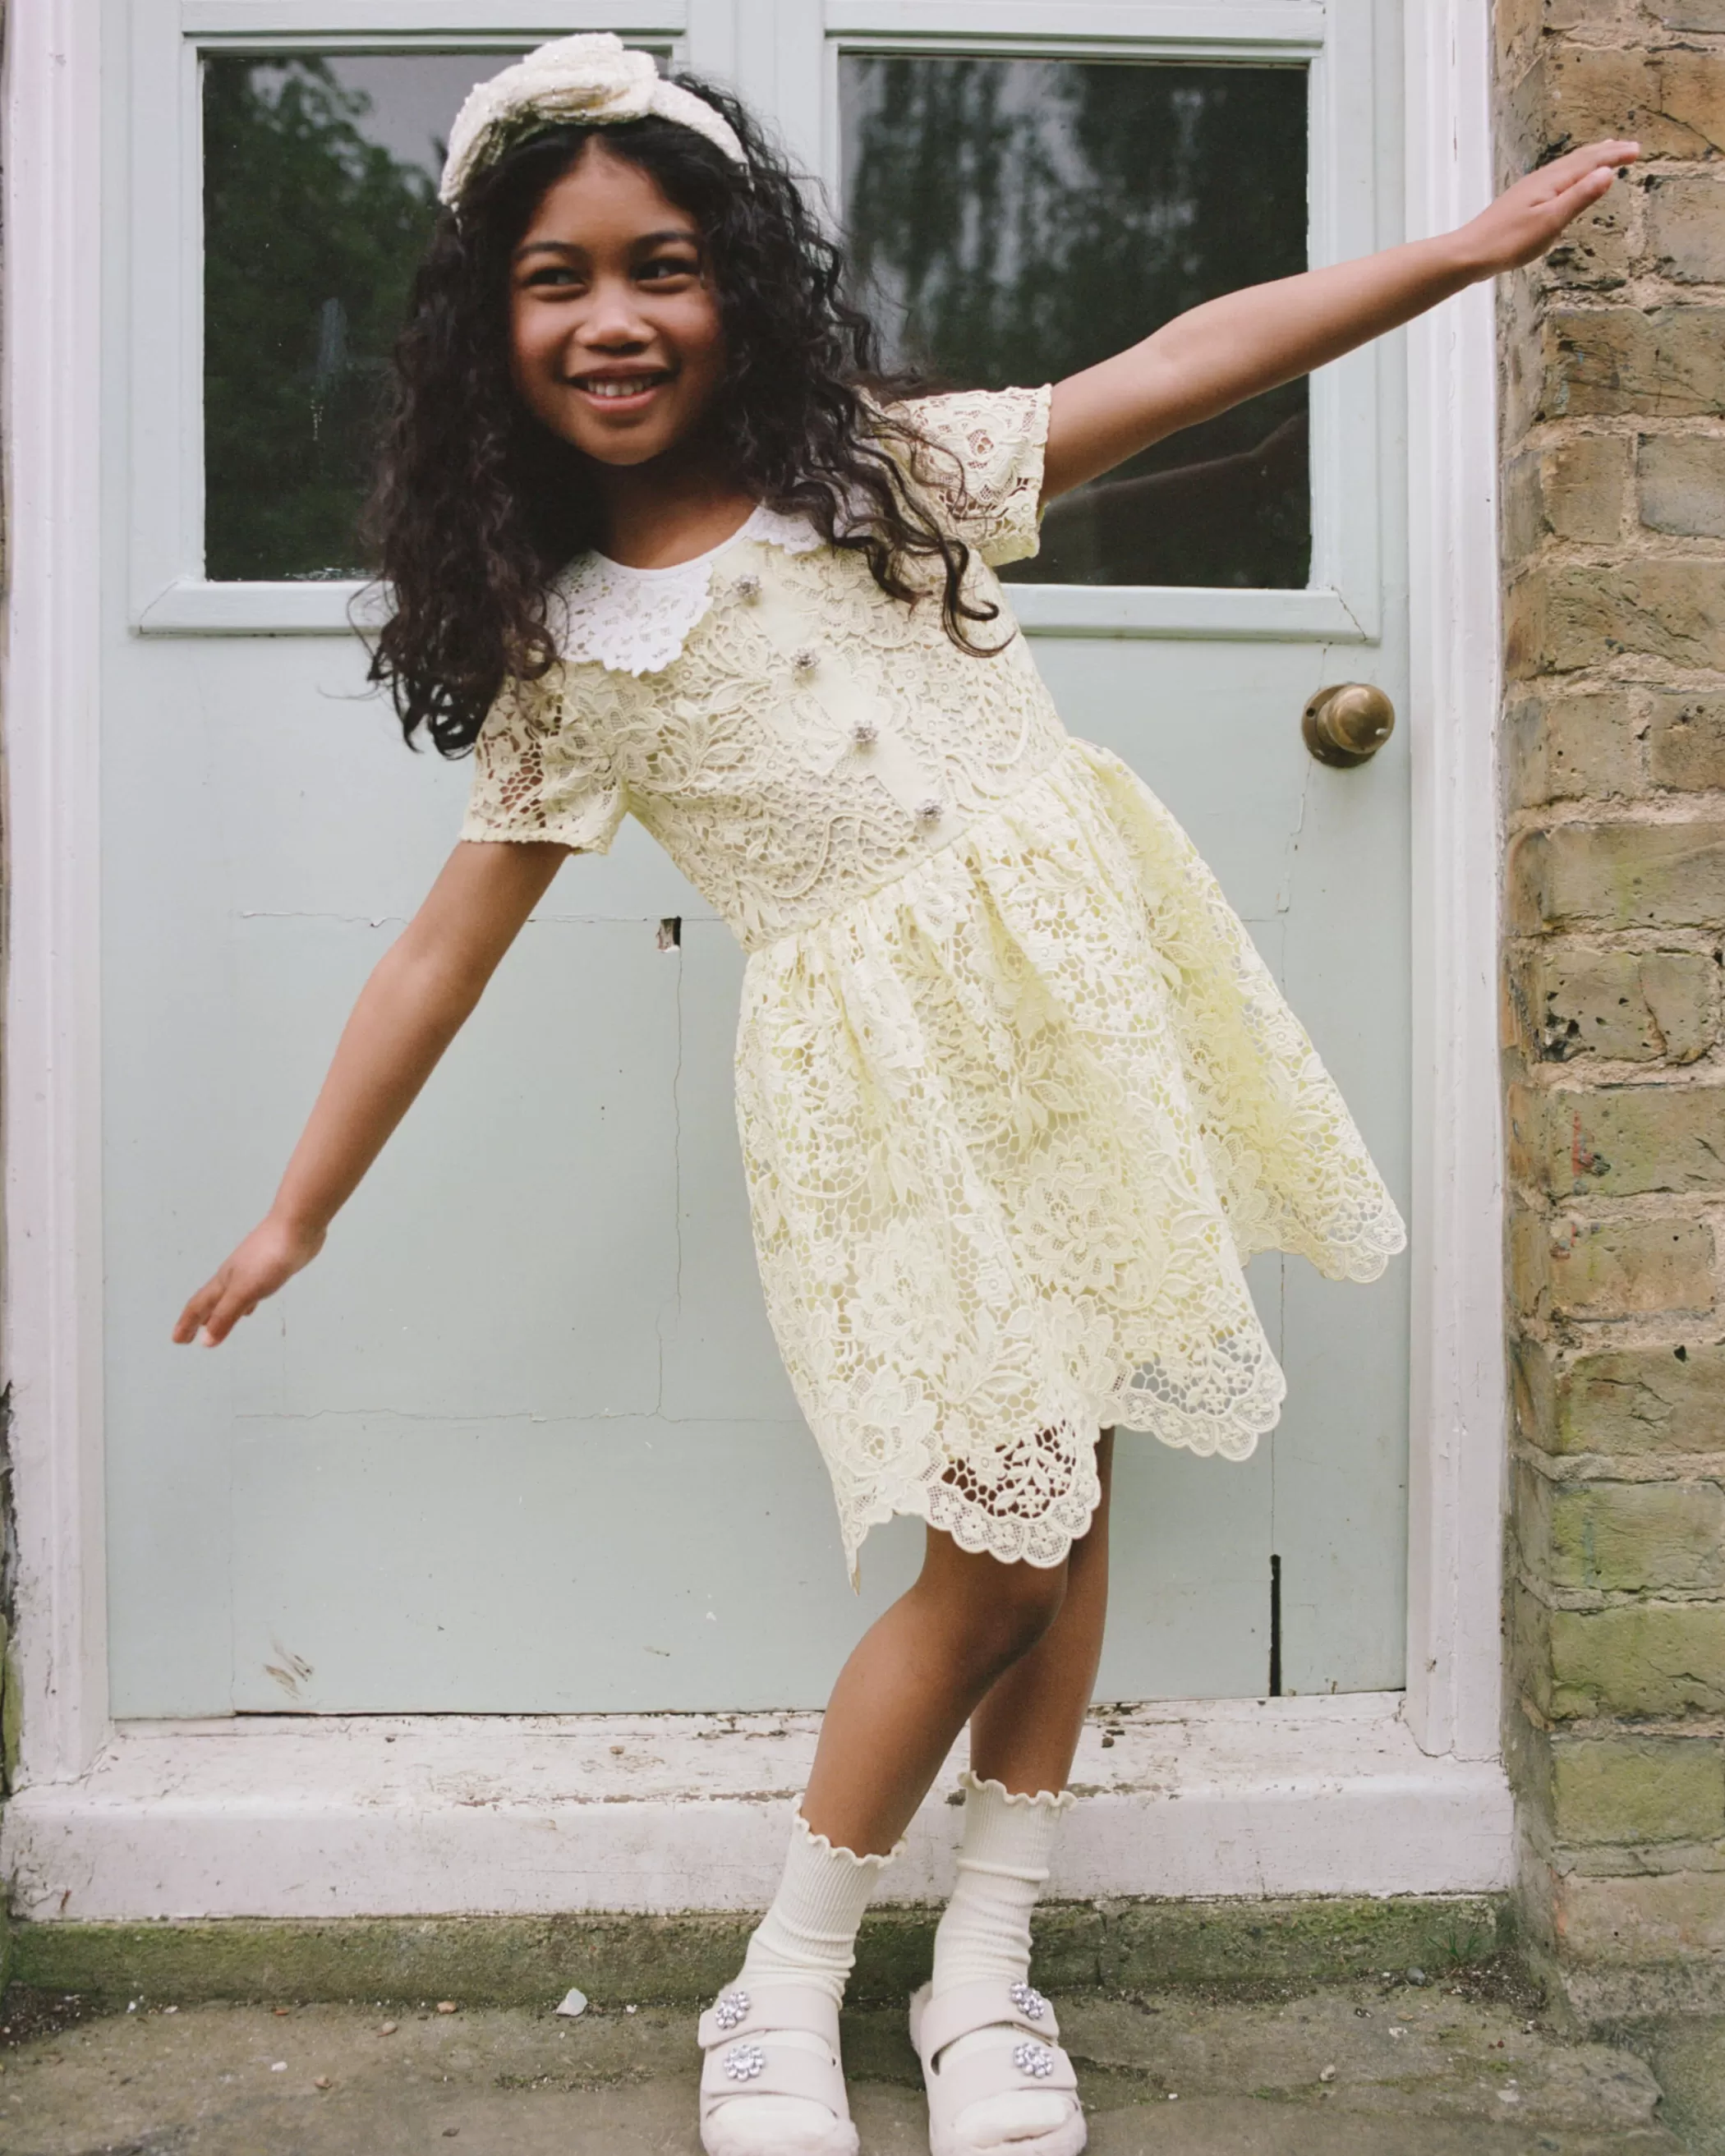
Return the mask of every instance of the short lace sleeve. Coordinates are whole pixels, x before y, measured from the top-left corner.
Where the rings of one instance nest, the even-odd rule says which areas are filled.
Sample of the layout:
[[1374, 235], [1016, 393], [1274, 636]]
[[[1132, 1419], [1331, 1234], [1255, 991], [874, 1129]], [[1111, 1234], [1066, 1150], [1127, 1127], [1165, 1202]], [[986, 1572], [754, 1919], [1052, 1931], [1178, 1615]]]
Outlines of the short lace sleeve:
[[936, 447], [913, 457], [912, 470], [940, 499], [956, 530], [991, 567], [1034, 556], [1040, 545], [1039, 516], [1051, 390], [1046, 387], [995, 391], [965, 391], [906, 401], [894, 408]]
[[554, 675], [546, 682], [508, 684], [489, 711], [475, 744], [472, 788], [459, 836], [469, 841], [550, 841], [581, 852], [608, 851], [626, 808], [624, 790], [595, 730], [583, 722]]

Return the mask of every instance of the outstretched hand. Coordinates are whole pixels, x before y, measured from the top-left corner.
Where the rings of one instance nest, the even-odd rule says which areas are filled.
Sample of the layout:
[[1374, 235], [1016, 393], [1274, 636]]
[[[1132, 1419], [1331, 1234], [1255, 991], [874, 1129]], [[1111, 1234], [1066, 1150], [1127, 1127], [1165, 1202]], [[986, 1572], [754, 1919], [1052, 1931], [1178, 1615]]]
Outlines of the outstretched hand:
[[1572, 221], [1607, 193], [1620, 167], [1640, 157], [1640, 145], [1633, 141], [1608, 140], [1580, 147], [1523, 177], [1456, 235], [1482, 277], [1526, 265], [1549, 249]]
[[316, 1255], [326, 1240], [326, 1230], [296, 1228], [271, 1214], [247, 1236], [213, 1276], [188, 1301], [173, 1329], [172, 1338], [177, 1344], [190, 1344], [196, 1338], [209, 1348], [221, 1343], [240, 1318], [251, 1315], [259, 1301], [272, 1295]]

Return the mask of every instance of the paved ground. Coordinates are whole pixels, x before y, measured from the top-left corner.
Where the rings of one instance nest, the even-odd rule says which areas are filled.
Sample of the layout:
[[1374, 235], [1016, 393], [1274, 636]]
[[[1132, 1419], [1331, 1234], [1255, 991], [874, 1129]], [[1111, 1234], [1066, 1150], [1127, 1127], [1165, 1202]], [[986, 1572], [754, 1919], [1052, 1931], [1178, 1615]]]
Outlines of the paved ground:
[[[570, 2023], [543, 2012], [335, 2006], [139, 2008], [58, 2026], [59, 2003], [13, 1992], [0, 2013], [0, 2149], [11, 2156], [420, 2156], [448, 2143], [482, 2156], [695, 2156], [691, 2017], [685, 2011], [609, 2005]], [[1565, 2045], [1513, 1998], [1489, 2000], [1397, 1979], [1250, 2004], [1166, 1996], [1067, 2000], [1062, 2016], [1091, 2112], [1096, 2156], [1628, 2156], [1626, 2152], [1725, 2152], [1725, 2111], [1707, 2114], [1725, 2078], [1725, 2024], [1651, 2031], [1637, 2042], [1666, 2076], [1668, 2102], [1645, 2057], [1624, 2048]], [[872, 2010], [846, 2017], [847, 2060], [865, 2156], [921, 2156], [927, 2146], [915, 2064], [898, 2015]]]

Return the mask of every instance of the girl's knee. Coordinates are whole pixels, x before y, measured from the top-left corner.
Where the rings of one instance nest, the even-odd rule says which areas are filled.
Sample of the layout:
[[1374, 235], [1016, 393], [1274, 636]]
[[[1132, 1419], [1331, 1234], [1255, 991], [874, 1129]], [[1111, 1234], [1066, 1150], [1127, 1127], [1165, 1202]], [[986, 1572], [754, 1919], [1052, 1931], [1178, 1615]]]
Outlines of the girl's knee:
[[983, 1557], [968, 1574], [960, 1609], [960, 1628], [969, 1658], [979, 1674], [995, 1675], [1033, 1650], [1060, 1614], [1068, 1587], [1066, 1564], [1044, 1568], [1020, 1561], [1008, 1563]]

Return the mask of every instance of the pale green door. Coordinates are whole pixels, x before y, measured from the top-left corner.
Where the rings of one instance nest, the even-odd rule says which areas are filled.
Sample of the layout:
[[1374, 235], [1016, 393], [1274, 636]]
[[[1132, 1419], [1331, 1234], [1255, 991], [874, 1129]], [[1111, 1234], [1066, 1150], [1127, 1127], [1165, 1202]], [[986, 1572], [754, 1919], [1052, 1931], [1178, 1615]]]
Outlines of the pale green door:
[[[458, 820], [466, 771], [403, 752], [343, 625], [358, 448], [404, 275], [425, 223], [434, 142], [466, 83], [499, 64], [482, 0], [459, 38], [439, 7], [417, 45], [402, 7], [375, 37], [352, 7], [324, 38], [260, 0], [244, 35], [190, 37], [167, 0], [128, 9], [133, 69], [110, 92], [137, 148], [130, 177], [116, 160], [107, 272], [114, 320], [103, 802], [110, 1584], [116, 1712], [132, 1717], [279, 1710], [521, 1712], [817, 1705], [853, 1637], [914, 1569], [921, 1528], [898, 1522], [867, 1544], [860, 1603], [847, 1589], [825, 1478], [779, 1369], [759, 1306], [732, 1120], [728, 1066], [742, 961], [729, 937], [639, 831], [565, 870], [470, 1027], [314, 1268], [216, 1356], [167, 1346], [177, 1301], [264, 1206], [353, 993], [434, 874]], [[1188, 8], [1087, 42], [1064, 33], [1062, 8], [919, 8], [911, 42], [888, 7], [786, 10], [770, 54], [724, 38], [732, 0], [696, 0], [619, 23], [645, 45], [718, 54], [851, 209], [891, 341], [970, 379], [1042, 379], [1215, 290], [1395, 236], [1399, 10], [1388, 0]], [[1061, 506], [1014, 598], [1070, 726], [1125, 755], [1191, 829], [1317, 1041], [1399, 1197], [1408, 1186], [1408, 724], [1362, 769], [1327, 770], [1301, 745], [1301, 708], [1329, 681], [1373, 680], [1405, 703], [1399, 352], [1391, 346], [1154, 456], [1110, 493]], [[1364, 1290], [1262, 1260], [1251, 1277], [1291, 1387], [1281, 1426], [1245, 1465], [1199, 1460], [1130, 1437], [1119, 1448], [1115, 1614], [1100, 1690], [1109, 1699], [1263, 1693], [1356, 1690], [1400, 1685], [1405, 1548], [1406, 1269]]]

